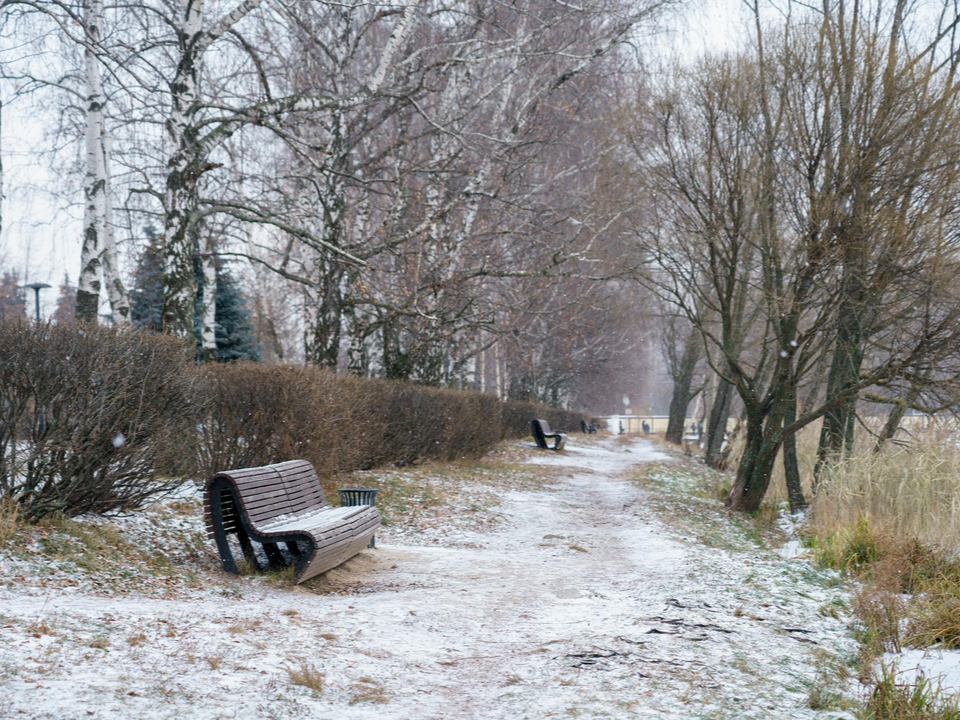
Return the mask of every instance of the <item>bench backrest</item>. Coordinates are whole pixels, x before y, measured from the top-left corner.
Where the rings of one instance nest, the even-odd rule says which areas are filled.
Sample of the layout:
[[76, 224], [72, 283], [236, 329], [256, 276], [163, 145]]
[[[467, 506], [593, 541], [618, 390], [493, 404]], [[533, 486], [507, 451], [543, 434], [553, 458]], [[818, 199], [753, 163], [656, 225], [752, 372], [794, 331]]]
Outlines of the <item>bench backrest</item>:
[[220, 479], [226, 479], [234, 485], [242, 505], [251, 523], [257, 526], [282, 515], [292, 514], [311, 508], [328, 506], [323, 490], [312, 464], [305, 460], [295, 460], [266, 466], [220, 472], [211, 479], [210, 483]]

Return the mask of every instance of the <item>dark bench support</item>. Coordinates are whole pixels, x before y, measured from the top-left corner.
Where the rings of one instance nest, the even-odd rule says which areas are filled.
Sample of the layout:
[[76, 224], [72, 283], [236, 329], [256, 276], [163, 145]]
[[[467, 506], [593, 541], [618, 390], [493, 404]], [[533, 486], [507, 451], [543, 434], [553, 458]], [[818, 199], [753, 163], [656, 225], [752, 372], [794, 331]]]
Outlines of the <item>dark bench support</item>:
[[[552, 432], [548, 424], [545, 420], [537, 419], [532, 419], [531, 424], [532, 433], [537, 446], [544, 451], [550, 449], [558, 451], [562, 449], [566, 441], [567, 437], [566, 433], [560, 432]], [[555, 444], [551, 447], [548, 441], [552, 439]]]
[[581, 429], [584, 434], [595, 434], [597, 431], [595, 424], [592, 422], [588, 424], [585, 420], [581, 420]]

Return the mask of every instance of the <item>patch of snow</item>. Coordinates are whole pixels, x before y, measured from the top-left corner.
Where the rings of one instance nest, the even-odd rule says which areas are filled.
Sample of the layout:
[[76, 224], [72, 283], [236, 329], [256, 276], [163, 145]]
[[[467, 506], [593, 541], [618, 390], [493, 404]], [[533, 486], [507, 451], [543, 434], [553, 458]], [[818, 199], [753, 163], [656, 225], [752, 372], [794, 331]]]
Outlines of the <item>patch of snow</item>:
[[805, 520], [806, 513], [802, 511], [797, 513], [792, 514], [781, 508], [779, 515], [777, 525], [789, 539], [778, 550], [778, 554], [783, 558], [787, 560], [792, 560], [796, 558], [804, 557], [808, 554], [799, 537], [798, 530]]
[[920, 649], [907, 649], [900, 653], [885, 653], [880, 661], [888, 666], [896, 665], [896, 682], [914, 686], [921, 677], [931, 682], [934, 686], [939, 685], [944, 694], [953, 694], [960, 693], [960, 650]]

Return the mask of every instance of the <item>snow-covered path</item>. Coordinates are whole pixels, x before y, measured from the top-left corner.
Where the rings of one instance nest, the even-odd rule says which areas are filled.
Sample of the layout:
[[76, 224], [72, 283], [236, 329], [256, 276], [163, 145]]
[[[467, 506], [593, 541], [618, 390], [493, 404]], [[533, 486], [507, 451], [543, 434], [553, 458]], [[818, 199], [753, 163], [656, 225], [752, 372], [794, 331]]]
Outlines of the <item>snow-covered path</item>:
[[[645, 493], [626, 477], [637, 464], [665, 458], [643, 439], [625, 445], [610, 439], [533, 459], [564, 471], [555, 484], [539, 492], [509, 492], [498, 511], [505, 517], [494, 532], [458, 537], [457, 546], [385, 545], [352, 561], [363, 585], [346, 595], [259, 586], [237, 597], [203, 594], [186, 601], [0, 592], [0, 668], [20, 667], [0, 689], [0, 716], [48, 718], [371, 718], [462, 719], [579, 717], [748, 718], [833, 717], [804, 708], [806, 688], [813, 675], [813, 652], [821, 648], [833, 652], [846, 644], [844, 624], [821, 613], [837, 593], [802, 561], [784, 562], [771, 553], [734, 552], [701, 546], [672, 534], [647, 510]], [[318, 693], [289, 683], [288, 669], [321, 671], [324, 689]], [[44, 621], [52, 632], [23, 633], [24, 626]], [[109, 648], [97, 648], [99, 637], [107, 638]]]

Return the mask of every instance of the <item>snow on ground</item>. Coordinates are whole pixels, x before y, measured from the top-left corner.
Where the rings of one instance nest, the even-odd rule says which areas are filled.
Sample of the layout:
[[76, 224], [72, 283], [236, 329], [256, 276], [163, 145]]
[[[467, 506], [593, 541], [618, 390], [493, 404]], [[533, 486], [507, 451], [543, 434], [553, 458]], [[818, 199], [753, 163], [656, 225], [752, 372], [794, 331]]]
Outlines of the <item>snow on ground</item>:
[[[707, 544], [659, 519], [651, 492], [634, 480], [638, 468], [669, 459], [646, 440], [573, 438], [564, 453], [521, 452], [546, 479], [546, 484], [518, 483], [523, 489], [498, 488], [498, 505], [476, 484], [464, 483], [464, 498], [454, 498], [454, 476], [436, 482], [464, 522], [442, 522], [436, 513], [414, 523], [418, 505], [393, 518], [373, 549], [319, 580], [297, 587], [218, 572], [209, 548], [185, 547], [175, 562], [193, 568], [187, 575], [166, 566], [98, 582], [97, 572], [62, 563], [48, 571], [35, 558], [0, 555], [0, 717], [75, 719], [84, 718], [375, 718], [531, 719], [569, 717], [720, 718], [826, 718], [843, 716], [806, 709], [806, 697], [820, 654], [846, 654], [852, 646], [843, 621], [822, 610], [843, 600], [834, 578], [750, 542], [715, 509], [710, 532], [727, 540]], [[164, 525], [152, 519], [127, 522], [129, 533], [145, 542]], [[678, 511], [694, 521], [706, 505], [680, 503]], [[170, 522], [200, 525], [197, 517], [168, 513]]]
[[907, 649], [900, 653], [885, 653], [879, 662], [888, 667], [896, 667], [896, 680], [898, 684], [910, 686], [916, 684], [918, 679], [922, 677], [929, 681], [934, 687], [938, 686], [944, 696], [960, 693], [960, 650], [942, 650], [941, 649]]

